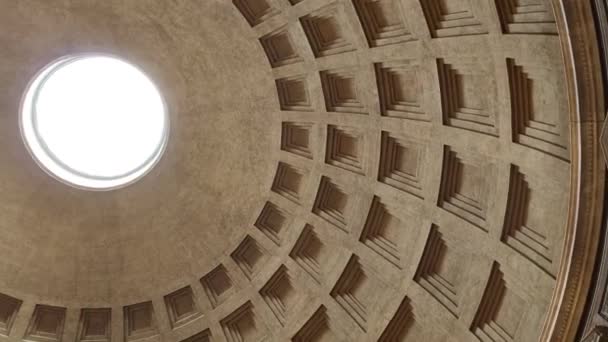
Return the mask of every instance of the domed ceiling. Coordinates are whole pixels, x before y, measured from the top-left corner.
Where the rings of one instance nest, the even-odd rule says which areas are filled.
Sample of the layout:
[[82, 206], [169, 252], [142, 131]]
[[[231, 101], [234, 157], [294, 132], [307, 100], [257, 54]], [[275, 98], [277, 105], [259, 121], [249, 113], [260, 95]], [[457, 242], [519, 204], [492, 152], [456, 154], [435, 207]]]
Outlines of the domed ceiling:
[[[584, 14], [586, 7], [554, 1], [392, 0], [341, 0], [69, 1], [20, 0], [2, 2], [0, 14], [0, 321], [0, 339], [38, 341], [382, 341], [567, 341], [572, 332], [572, 304], [585, 295], [592, 241], [599, 206], [599, 150], [581, 134], [580, 108], [589, 103], [573, 95], [577, 80], [564, 33], [570, 23], [561, 11], [572, 7]], [[167, 103], [171, 125], [167, 150], [157, 166], [139, 182], [118, 190], [96, 192], [72, 188], [49, 177], [28, 154], [19, 131], [20, 100], [31, 79], [50, 62], [67, 55], [90, 52], [117, 56], [141, 68], [157, 84]], [[590, 120], [587, 137], [595, 135], [596, 125]], [[598, 200], [587, 205], [582, 196]]]

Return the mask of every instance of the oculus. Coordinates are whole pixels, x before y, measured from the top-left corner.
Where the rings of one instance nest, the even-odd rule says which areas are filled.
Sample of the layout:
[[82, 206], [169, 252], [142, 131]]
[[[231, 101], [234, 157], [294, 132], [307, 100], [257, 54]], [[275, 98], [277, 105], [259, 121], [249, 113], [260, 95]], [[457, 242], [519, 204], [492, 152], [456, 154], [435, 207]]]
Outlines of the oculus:
[[118, 58], [105, 55], [90, 55], [86, 54], [61, 58], [42, 69], [30, 83], [22, 101], [20, 119], [22, 136], [29, 151], [38, 164], [53, 177], [71, 186], [92, 190], [110, 190], [126, 186], [142, 178], [158, 163], [165, 149], [168, 139], [169, 123], [166, 105], [160, 92], [151, 79], [136, 67]]

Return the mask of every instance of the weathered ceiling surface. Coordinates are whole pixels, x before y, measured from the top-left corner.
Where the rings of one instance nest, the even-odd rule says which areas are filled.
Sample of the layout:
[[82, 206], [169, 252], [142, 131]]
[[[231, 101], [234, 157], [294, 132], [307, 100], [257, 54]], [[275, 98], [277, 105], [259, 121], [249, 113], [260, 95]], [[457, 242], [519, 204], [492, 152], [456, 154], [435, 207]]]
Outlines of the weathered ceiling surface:
[[[569, 339], [579, 295], [584, 297], [589, 256], [579, 248], [593, 233], [577, 214], [584, 205], [589, 218], [597, 217], [597, 207], [580, 199], [594, 197], [594, 188], [580, 188], [598, 172], [599, 149], [577, 133], [585, 128], [591, 137], [597, 132], [595, 125], [576, 116], [589, 103], [576, 97], [577, 55], [569, 56], [564, 31], [569, 22], [562, 14], [562, 1], [536, 0], [273, 0], [135, 1], [0, 0], [0, 333], [10, 340], [52, 341], [181, 341], [187, 338], [198, 341], [529, 341]], [[53, 180], [37, 167], [22, 144], [18, 124], [19, 99], [34, 73], [58, 57], [79, 52], [111, 53], [137, 64], [157, 82], [168, 102], [172, 128], [167, 152], [157, 167], [141, 181], [122, 190], [107, 192], [78, 191]]]

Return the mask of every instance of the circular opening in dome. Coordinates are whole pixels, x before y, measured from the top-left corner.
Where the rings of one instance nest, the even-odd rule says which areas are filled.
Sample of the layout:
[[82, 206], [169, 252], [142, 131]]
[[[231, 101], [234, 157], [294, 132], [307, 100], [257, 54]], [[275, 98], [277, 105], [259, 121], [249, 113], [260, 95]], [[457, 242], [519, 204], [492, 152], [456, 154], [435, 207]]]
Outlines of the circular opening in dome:
[[164, 100], [154, 83], [138, 68], [118, 58], [99, 55], [66, 56], [42, 69], [30, 84], [22, 102], [21, 115], [21, 128], [23, 137], [30, 152], [39, 165], [52, 176], [72, 186], [95, 190], [107, 190], [125, 186], [138, 180], [151, 170], [161, 157], [168, 139], [168, 117]]

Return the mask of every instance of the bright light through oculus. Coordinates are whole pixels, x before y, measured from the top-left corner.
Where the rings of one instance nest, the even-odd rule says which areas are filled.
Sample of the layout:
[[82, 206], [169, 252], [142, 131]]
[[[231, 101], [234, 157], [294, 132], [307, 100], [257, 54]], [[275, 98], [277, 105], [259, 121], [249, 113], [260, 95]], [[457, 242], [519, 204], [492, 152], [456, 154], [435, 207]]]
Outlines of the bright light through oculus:
[[119, 59], [106, 56], [77, 56], [62, 59], [46, 67], [31, 84], [25, 96], [22, 107], [21, 122], [24, 139], [35, 159], [47, 171], [56, 177], [75, 186], [93, 189], [111, 189], [131, 183], [146, 174], [160, 158], [167, 140], [168, 122], [165, 105], [161, 95], [150, 79], [135, 67]]

